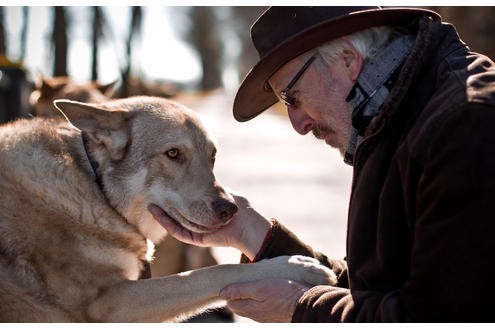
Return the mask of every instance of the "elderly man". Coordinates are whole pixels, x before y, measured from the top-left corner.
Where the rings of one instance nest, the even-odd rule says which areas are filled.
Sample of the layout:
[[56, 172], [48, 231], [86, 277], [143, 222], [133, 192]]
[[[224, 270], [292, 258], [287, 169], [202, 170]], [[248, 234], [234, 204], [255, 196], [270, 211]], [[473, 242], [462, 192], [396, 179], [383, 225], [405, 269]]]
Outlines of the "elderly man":
[[277, 101], [285, 102], [293, 128], [301, 134], [313, 133], [317, 138], [340, 150], [346, 163], [353, 165], [354, 175], [349, 208], [347, 239], [347, 255], [345, 260], [333, 260], [312, 249], [276, 220], [269, 221], [249, 206], [245, 198], [235, 196], [240, 209], [229, 224], [214, 233], [199, 235], [180, 228], [164, 213], [150, 204], [150, 211], [176, 238], [199, 245], [233, 246], [242, 251], [246, 262], [287, 254], [311, 255], [332, 268], [338, 277], [338, 286], [317, 286], [310, 289], [290, 281], [268, 280], [229, 286], [220, 293], [234, 311], [259, 321], [327, 322], [358, 321], [433, 321], [452, 322], [493, 321], [491, 296], [495, 295], [495, 264], [491, 257], [495, 251], [495, 132], [495, 65], [488, 57], [471, 52], [459, 38], [453, 26], [443, 23], [437, 13], [421, 9], [406, 8], [314, 7], [271, 7], [259, 18], [251, 30], [253, 42], [261, 58], [242, 82], [234, 101], [234, 117], [241, 122], [252, 119]]

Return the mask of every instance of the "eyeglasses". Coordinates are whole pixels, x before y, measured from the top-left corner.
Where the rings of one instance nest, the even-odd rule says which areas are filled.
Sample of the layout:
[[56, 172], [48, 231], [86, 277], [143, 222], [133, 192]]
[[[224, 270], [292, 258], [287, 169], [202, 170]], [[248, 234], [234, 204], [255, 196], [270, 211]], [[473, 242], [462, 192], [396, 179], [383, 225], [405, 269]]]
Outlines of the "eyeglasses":
[[297, 101], [296, 97], [291, 93], [291, 89], [295, 84], [301, 77], [303, 74], [308, 68], [312, 62], [316, 59], [316, 58], [315, 54], [309, 58], [286, 87], [281, 91], [280, 95], [280, 99], [284, 102], [287, 107], [296, 105]]

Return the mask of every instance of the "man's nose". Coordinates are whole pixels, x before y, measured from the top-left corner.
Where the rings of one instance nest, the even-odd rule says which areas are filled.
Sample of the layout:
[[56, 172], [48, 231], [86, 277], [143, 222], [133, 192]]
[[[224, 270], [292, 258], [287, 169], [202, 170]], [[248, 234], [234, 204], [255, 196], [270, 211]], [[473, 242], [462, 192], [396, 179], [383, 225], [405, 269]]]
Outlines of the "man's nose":
[[306, 114], [303, 110], [297, 108], [293, 109], [291, 107], [288, 111], [289, 118], [292, 125], [295, 131], [302, 135], [305, 135], [311, 131], [314, 127], [314, 120]]

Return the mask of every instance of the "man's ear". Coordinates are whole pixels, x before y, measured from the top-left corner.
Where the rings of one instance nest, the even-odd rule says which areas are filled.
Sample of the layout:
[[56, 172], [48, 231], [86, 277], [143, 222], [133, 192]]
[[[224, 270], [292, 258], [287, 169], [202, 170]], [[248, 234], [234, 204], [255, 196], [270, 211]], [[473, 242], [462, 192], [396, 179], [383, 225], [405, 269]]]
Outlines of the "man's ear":
[[113, 160], [119, 160], [123, 155], [129, 139], [128, 133], [127, 120], [130, 114], [127, 110], [121, 109], [111, 109], [96, 105], [84, 103], [63, 99], [54, 101], [55, 107], [60, 110], [69, 122], [89, 136], [90, 140], [99, 145], [103, 145], [106, 149]]
[[356, 47], [346, 38], [343, 38], [344, 46], [342, 53], [343, 59], [346, 67], [349, 73], [349, 75], [352, 81], [356, 81], [358, 77], [361, 72], [364, 60], [363, 57]]

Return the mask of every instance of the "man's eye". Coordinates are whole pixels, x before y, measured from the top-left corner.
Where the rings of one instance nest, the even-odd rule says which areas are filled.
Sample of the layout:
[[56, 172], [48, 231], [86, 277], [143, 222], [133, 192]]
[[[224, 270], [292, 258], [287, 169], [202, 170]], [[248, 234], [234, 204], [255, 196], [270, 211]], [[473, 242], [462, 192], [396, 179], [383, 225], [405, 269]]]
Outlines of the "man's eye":
[[170, 159], [177, 159], [179, 157], [180, 153], [180, 151], [176, 148], [171, 148], [165, 152], [166, 156]]

